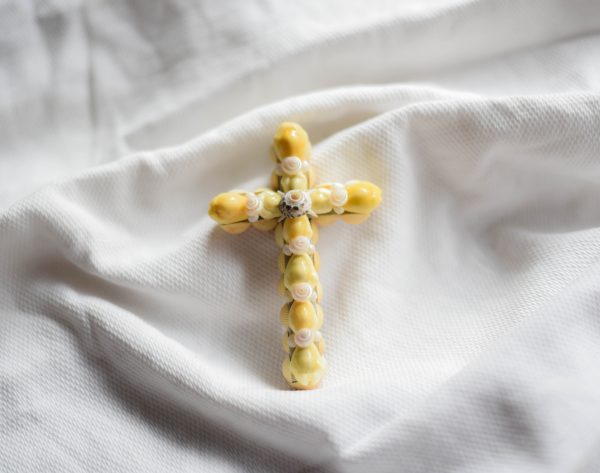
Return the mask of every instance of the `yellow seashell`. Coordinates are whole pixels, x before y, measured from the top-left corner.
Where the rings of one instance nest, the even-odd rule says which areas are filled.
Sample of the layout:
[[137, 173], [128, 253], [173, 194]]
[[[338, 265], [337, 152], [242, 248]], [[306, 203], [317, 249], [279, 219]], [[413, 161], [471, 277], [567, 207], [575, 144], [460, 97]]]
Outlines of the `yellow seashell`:
[[309, 219], [307, 215], [302, 215], [304, 216], [293, 218], [288, 218], [284, 221], [283, 226], [283, 235], [284, 241], [289, 243], [291, 240], [299, 236], [304, 236], [310, 239], [313, 233], [311, 224]]
[[226, 225], [221, 225], [221, 228], [225, 231], [231, 234], [238, 234], [243, 232], [247, 230], [252, 226], [249, 222], [237, 222], [239, 223], [235, 223]]
[[269, 184], [271, 188], [271, 189], [275, 191], [279, 189], [279, 180], [280, 176], [274, 171], [270, 174], [270, 179]]
[[310, 159], [311, 149], [310, 141], [306, 132], [300, 125], [292, 122], [285, 122], [280, 124], [274, 137], [273, 144], [275, 151], [279, 160], [292, 156], [297, 156], [303, 161]]
[[285, 353], [289, 353], [290, 349], [289, 342], [289, 336], [287, 332], [287, 331], [283, 334], [282, 339], [282, 347]]
[[268, 231], [273, 230], [277, 223], [278, 222], [274, 219], [266, 220], [262, 219], [252, 223], [252, 226], [258, 230], [263, 231]]
[[325, 352], [325, 343], [323, 339], [320, 340], [316, 342], [317, 349], [318, 349], [320, 354], [323, 355]]
[[332, 211], [332, 205], [330, 201], [330, 193], [326, 188], [319, 187], [309, 191], [309, 195], [311, 199], [312, 203], [311, 209], [316, 213], [320, 215], [322, 214], [326, 214]]
[[280, 310], [280, 314], [279, 315], [281, 324], [285, 326], [288, 326], [289, 320], [289, 313], [290, 305], [289, 303], [285, 303], [281, 308]]
[[281, 273], [284, 273], [285, 271], [286, 262], [285, 259], [286, 258], [284, 253], [280, 253], [278, 256], [277, 263], [278, 268]]
[[264, 219], [274, 219], [280, 217], [281, 213], [279, 209], [279, 204], [282, 198], [277, 192], [270, 190], [264, 189], [259, 192], [262, 199], [263, 206], [260, 212], [260, 216]]
[[318, 252], [316, 251], [314, 251], [312, 256], [313, 258], [313, 263], [316, 271], [318, 272], [320, 269], [320, 257]]
[[300, 385], [317, 385], [324, 373], [325, 367], [324, 357], [319, 352], [314, 343], [307, 347], [295, 348], [291, 357], [290, 368], [291, 373]]
[[308, 182], [308, 188], [312, 188], [315, 186], [316, 182], [316, 173], [313, 166], [310, 166], [307, 174]]
[[319, 226], [321, 227], [333, 224], [333, 223], [337, 222], [340, 217], [340, 215], [333, 213], [334, 214], [319, 215], [319, 217], [315, 220], [317, 221]]
[[317, 302], [321, 302], [323, 295], [323, 290], [322, 286], [320, 282], [318, 282], [316, 286], [316, 293], [317, 297], [316, 300]]
[[287, 289], [291, 289], [296, 284], [303, 283], [307, 283], [313, 288], [318, 282], [318, 276], [311, 258], [309, 255], [303, 254], [301, 255], [292, 255], [287, 264], [284, 274], [284, 284]]
[[292, 388], [302, 390], [309, 390], [317, 388], [320, 378], [316, 383], [303, 385], [299, 384], [295, 378], [293, 378], [291, 370], [291, 363], [289, 357], [285, 357], [285, 358], [282, 364], [282, 372], [283, 376], [286, 381]]
[[288, 384], [292, 386], [293, 384], [290, 362], [290, 361], [289, 357], [285, 357], [285, 358], [282, 364], [282, 373], [284, 377]]
[[343, 207], [345, 211], [362, 214], [367, 214], [374, 210], [381, 203], [381, 190], [378, 186], [366, 181], [352, 181], [345, 186], [348, 193], [348, 201]]
[[278, 163], [278, 160], [275, 148], [273, 144], [271, 144], [269, 148], [269, 155], [271, 159], [274, 163]]
[[288, 324], [295, 332], [304, 328], [311, 329], [316, 329], [318, 322], [316, 311], [312, 302], [308, 301], [301, 302], [299, 301], [294, 301], [289, 309], [288, 318]]
[[280, 178], [280, 185], [283, 191], [287, 192], [291, 190], [308, 190], [308, 179], [304, 173], [300, 173], [293, 176], [289, 176], [285, 175]]
[[318, 241], [319, 235], [319, 228], [315, 220], [311, 220], [311, 226], [313, 234], [311, 239], [312, 243], [316, 245]]
[[276, 243], [280, 248], [284, 246], [283, 233], [283, 223], [278, 223], [276, 227], [275, 228], [275, 241]]
[[247, 220], [246, 205], [248, 199], [245, 195], [235, 192], [221, 193], [211, 200], [208, 213], [211, 218], [212, 218], [220, 224], [229, 224]]
[[345, 223], [352, 224], [358, 224], [362, 223], [369, 218], [370, 214], [361, 214], [349, 213], [345, 213], [340, 216], [340, 217]]
[[282, 276], [279, 280], [278, 287], [278, 291], [280, 295], [289, 299], [291, 298], [289, 291], [287, 289], [284, 284], [284, 276]]
[[317, 321], [317, 325], [316, 325], [315, 329], [318, 330], [322, 327], [324, 321], [324, 317], [323, 310], [319, 303], [315, 304], [315, 309]]

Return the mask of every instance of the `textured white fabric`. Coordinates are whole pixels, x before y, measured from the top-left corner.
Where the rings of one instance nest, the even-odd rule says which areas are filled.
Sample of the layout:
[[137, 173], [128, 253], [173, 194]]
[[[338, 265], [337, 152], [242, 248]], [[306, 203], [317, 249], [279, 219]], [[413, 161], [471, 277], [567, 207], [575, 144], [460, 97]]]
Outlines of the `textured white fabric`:
[[[11, 1], [0, 2], [0, 468], [1, 472], [157, 471], [543, 472], [600, 471], [600, 5], [594, 0], [321, 1], [286, 2], [134, 1]], [[282, 379], [275, 243], [269, 234], [226, 235], [205, 215], [209, 199], [220, 191], [264, 185], [271, 168], [267, 147], [278, 122], [291, 119], [304, 125], [315, 144], [315, 164], [322, 180], [368, 179], [383, 187], [384, 203], [362, 226], [335, 225], [322, 230], [320, 243], [329, 370], [322, 390], [290, 392]]]

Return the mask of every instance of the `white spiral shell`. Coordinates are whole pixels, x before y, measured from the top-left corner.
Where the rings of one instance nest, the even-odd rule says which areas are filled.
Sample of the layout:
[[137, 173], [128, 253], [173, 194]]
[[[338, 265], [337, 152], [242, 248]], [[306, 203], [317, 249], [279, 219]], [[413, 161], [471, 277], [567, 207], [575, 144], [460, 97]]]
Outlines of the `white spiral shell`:
[[314, 247], [311, 243], [310, 239], [305, 236], [298, 236], [290, 241], [288, 247], [290, 252], [294, 254], [303, 254], [310, 253], [314, 251]]
[[296, 346], [301, 347], [306, 347], [313, 343], [314, 339], [314, 331], [308, 328], [304, 328], [297, 331], [294, 335], [294, 341]]
[[348, 201], [348, 193], [344, 185], [337, 183], [333, 183], [330, 192], [330, 201], [332, 205], [335, 212], [339, 214], [344, 212], [343, 207]]
[[314, 291], [310, 284], [306, 283], [299, 283], [292, 286], [290, 292], [294, 300], [302, 302], [307, 301], [312, 299]]
[[291, 156], [285, 158], [281, 161], [280, 166], [282, 172], [288, 175], [295, 175], [301, 172], [303, 167], [303, 164], [300, 158], [296, 156]]
[[255, 222], [258, 220], [260, 211], [263, 209], [263, 203], [262, 199], [254, 194], [249, 193], [247, 196], [246, 209], [246, 213], [250, 222]]

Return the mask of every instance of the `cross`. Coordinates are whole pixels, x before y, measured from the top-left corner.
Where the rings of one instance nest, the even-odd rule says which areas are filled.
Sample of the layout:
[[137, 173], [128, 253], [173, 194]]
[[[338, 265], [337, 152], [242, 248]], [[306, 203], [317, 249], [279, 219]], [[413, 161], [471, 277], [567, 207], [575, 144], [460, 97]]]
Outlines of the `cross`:
[[345, 183], [327, 183], [316, 185], [314, 168], [310, 165], [311, 147], [307, 132], [297, 123], [285, 122], [279, 125], [271, 147], [271, 156], [276, 165], [271, 177], [271, 188], [260, 188], [252, 192], [235, 190], [217, 195], [210, 203], [208, 214], [226, 231], [232, 234], [242, 233], [251, 227], [264, 231], [274, 230], [276, 244], [283, 250], [278, 257], [278, 267], [282, 274], [279, 284], [279, 292], [287, 299], [280, 311], [280, 320], [285, 329], [282, 346], [287, 354], [282, 365], [283, 376], [291, 387], [297, 389], [313, 389], [318, 387], [326, 368], [324, 355], [325, 345], [320, 330], [323, 323], [323, 312], [321, 307], [322, 289], [317, 272], [320, 266], [320, 259], [315, 247], [318, 236], [318, 227], [332, 223], [339, 219], [351, 224], [362, 223], [381, 202], [381, 189], [369, 182], [352, 180]]

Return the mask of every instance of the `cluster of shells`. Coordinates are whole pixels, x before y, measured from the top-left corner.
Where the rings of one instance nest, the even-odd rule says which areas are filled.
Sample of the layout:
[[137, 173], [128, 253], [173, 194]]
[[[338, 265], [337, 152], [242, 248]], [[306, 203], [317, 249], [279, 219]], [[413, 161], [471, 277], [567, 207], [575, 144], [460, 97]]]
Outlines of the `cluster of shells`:
[[279, 291], [286, 300], [280, 311], [280, 320], [284, 328], [283, 347], [287, 355], [283, 361], [282, 372], [287, 382], [296, 389], [313, 389], [319, 384], [325, 371], [326, 364], [324, 356], [325, 344], [320, 330], [323, 323], [323, 312], [321, 307], [322, 289], [318, 276], [320, 264], [319, 255], [315, 248], [319, 234], [317, 224], [323, 226], [340, 219], [348, 223], [360, 223], [380, 204], [382, 190], [367, 181], [351, 181], [344, 183], [326, 183], [315, 186], [314, 170], [310, 164], [310, 143], [305, 131], [297, 124], [283, 122], [274, 138], [272, 157], [276, 165], [271, 177], [271, 189], [261, 188], [251, 192], [236, 190], [220, 194], [211, 201], [209, 215], [229, 233], [240, 233], [252, 227], [265, 231], [274, 230], [276, 243], [282, 249], [277, 262], [281, 275]]
[[288, 383], [296, 388], [311, 389], [317, 385], [323, 376], [326, 364], [323, 356], [325, 345], [320, 330], [323, 323], [323, 312], [320, 304], [322, 297], [322, 289], [318, 276], [320, 264], [319, 256], [314, 246], [318, 237], [318, 229], [306, 214], [301, 216], [287, 218], [276, 226], [275, 233], [276, 242], [283, 249], [278, 258], [278, 268], [282, 274], [279, 285], [279, 293], [287, 299], [280, 311], [280, 320], [285, 329], [282, 344], [287, 356], [283, 361], [282, 372]]

